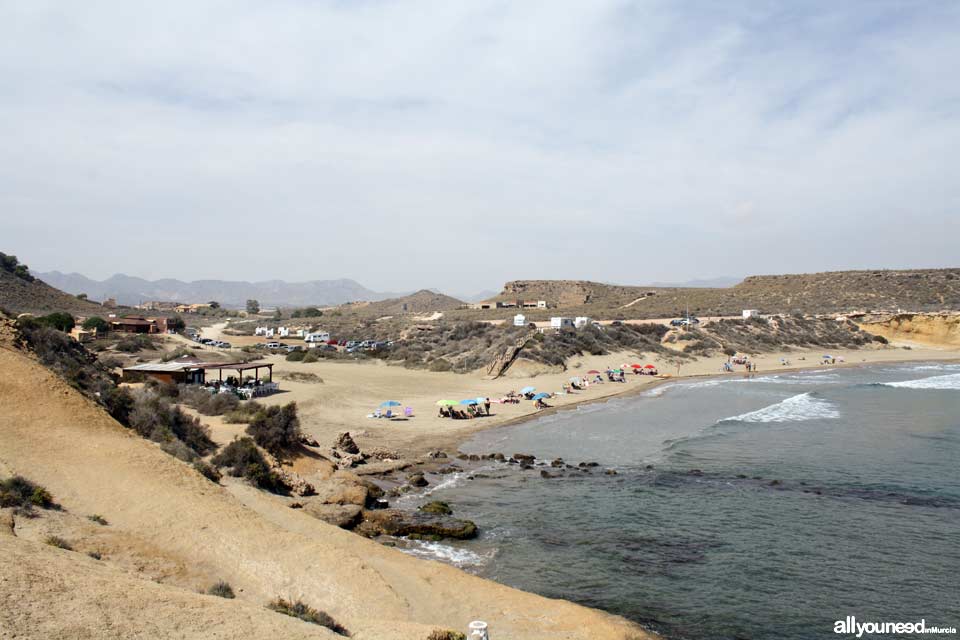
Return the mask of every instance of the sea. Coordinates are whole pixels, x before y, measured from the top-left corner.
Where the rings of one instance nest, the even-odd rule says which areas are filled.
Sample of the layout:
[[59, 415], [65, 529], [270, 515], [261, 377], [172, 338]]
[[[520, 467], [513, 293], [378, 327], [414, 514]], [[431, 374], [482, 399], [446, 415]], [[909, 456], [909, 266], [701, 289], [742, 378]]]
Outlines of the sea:
[[[485, 578], [553, 598], [562, 598], [621, 615], [671, 639], [798, 639], [854, 637], [834, 632], [836, 622], [854, 615], [858, 622], [925, 622], [926, 626], [960, 627], [960, 365], [933, 363], [871, 366], [669, 382], [648, 391], [480, 433], [461, 448], [468, 453], [534, 454], [540, 465], [528, 470], [491, 461], [463, 473], [435, 477], [425, 493], [403, 497], [408, 502], [445, 499], [458, 516], [476, 521], [482, 530], [478, 539], [461, 542], [409, 542], [406, 552], [451, 563]], [[564, 467], [542, 466], [562, 458]]]

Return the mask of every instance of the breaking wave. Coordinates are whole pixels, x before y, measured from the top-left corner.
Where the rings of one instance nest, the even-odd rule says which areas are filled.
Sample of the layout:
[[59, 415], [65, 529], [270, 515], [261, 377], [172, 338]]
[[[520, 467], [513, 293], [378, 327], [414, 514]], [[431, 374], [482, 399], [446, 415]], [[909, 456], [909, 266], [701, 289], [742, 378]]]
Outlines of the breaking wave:
[[774, 423], [804, 421], [822, 419], [833, 419], [841, 417], [839, 411], [829, 402], [820, 398], [813, 397], [810, 393], [803, 393], [788, 398], [778, 403], [751, 412], [720, 420], [719, 423], [736, 422], [761, 423]]
[[960, 390], [960, 374], [950, 374], [912, 380], [888, 383], [884, 383], [884, 386], [899, 388], [935, 390]]
[[411, 540], [407, 546], [397, 548], [402, 551], [411, 555], [422, 558], [436, 560], [461, 568], [468, 567], [478, 567], [487, 563], [492, 558], [466, 549], [431, 541]]

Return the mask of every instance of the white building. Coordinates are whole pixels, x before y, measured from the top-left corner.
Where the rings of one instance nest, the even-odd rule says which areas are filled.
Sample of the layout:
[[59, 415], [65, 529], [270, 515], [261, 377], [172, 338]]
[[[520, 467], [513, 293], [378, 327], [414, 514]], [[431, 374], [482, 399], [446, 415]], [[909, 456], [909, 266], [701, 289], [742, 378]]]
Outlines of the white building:
[[304, 329], [300, 328], [302, 329], [297, 329], [296, 334], [297, 337], [303, 338], [308, 332]]
[[277, 335], [280, 337], [289, 337], [290, 333], [290, 332], [289, 328], [285, 327], [279, 327], [277, 330]]
[[551, 328], [556, 330], [569, 329], [574, 328], [574, 322], [572, 318], [566, 317], [551, 317]]
[[305, 342], [314, 344], [325, 343], [330, 340], [330, 336], [329, 332], [311, 332], [309, 333], [305, 333], [304, 338]]
[[266, 335], [267, 327], [256, 327], [255, 330], [254, 335], [258, 336], [262, 336]]
[[574, 326], [579, 329], [588, 325], [591, 323], [591, 319], [588, 317], [576, 317], [574, 321]]
[[519, 327], [525, 326], [526, 322], [526, 318], [524, 314], [515, 314], [513, 321], [513, 325]]
[[760, 316], [760, 311], [753, 309], [744, 309], [742, 312], [743, 319], [747, 319]]

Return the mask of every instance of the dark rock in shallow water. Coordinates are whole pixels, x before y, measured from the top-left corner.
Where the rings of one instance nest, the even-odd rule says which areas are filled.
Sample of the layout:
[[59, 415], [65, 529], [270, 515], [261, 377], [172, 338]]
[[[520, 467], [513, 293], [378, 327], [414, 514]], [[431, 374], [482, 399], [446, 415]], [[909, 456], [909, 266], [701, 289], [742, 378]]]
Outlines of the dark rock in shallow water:
[[426, 487], [429, 483], [422, 473], [415, 473], [408, 476], [408, 482], [411, 486], [418, 487]]
[[645, 466], [646, 471], [647, 470], [653, 470], [654, 468], [654, 466], [649, 464]]
[[557, 458], [550, 463], [550, 466], [556, 468], [560, 468], [565, 466], [565, 464], [562, 458]]
[[525, 470], [534, 469], [533, 465], [526, 463], [522, 463], [520, 466], [521, 469]]
[[541, 470], [540, 473], [540, 477], [543, 478], [554, 478], [559, 477], [553, 474], [552, 474], [545, 470]]
[[748, 479], [748, 476], [744, 474], [737, 474], [737, 476], [735, 476], [739, 479]]
[[469, 460], [472, 461], [478, 461], [480, 460], [480, 456], [476, 454], [472, 454], [469, 456]]
[[693, 469], [688, 472], [688, 475], [695, 476], [699, 477], [704, 475], [703, 471], [699, 469]]
[[578, 464], [578, 467], [585, 468], [594, 467], [598, 467], [600, 463], [594, 462], [582, 462]]
[[357, 529], [364, 535], [373, 536], [381, 534], [396, 536], [408, 536], [413, 533], [422, 536], [440, 536], [444, 538], [467, 539], [475, 537], [477, 533], [477, 526], [471, 521], [452, 518], [448, 516], [424, 512], [408, 512], [396, 509], [363, 511], [363, 520]]
[[505, 461], [505, 456], [501, 453], [496, 453], [494, 454], [493, 455], [493, 459], [501, 462]]
[[432, 501], [419, 507], [419, 511], [441, 515], [451, 515], [453, 512], [449, 504], [444, 501]]
[[462, 471], [461, 467], [454, 465], [449, 465], [436, 470], [436, 474], [447, 474], [456, 473]]
[[781, 485], [781, 481], [777, 479], [773, 479], [769, 484], [769, 486], [777, 486]]
[[463, 453], [459, 453], [456, 457], [457, 459], [462, 460], [469, 460], [469, 455]]
[[536, 460], [535, 456], [527, 454], [520, 453], [516, 453], [513, 455], [513, 459], [521, 463], [529, 464], [533, 464]]
[[604, 471], [605, 475], [618, 475], [618, 473], [616, 470], [612, 469], [607, 469]]

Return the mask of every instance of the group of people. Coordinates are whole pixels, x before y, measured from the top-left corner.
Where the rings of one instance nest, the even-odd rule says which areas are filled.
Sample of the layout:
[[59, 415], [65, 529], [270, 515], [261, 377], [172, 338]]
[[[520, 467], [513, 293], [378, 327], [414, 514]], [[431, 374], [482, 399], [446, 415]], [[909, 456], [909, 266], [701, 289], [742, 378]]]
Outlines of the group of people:
[[461, 419], [471, 419], [483, 416], [488, 416], [492, 415], [490, 411], [491, 401], [487, 397], [483, 403], [471, 404], [464, 405], [462, 409], [452, 405], [448, 406], [446, 405], [440, 406], [438, 416], [442, 418]]

